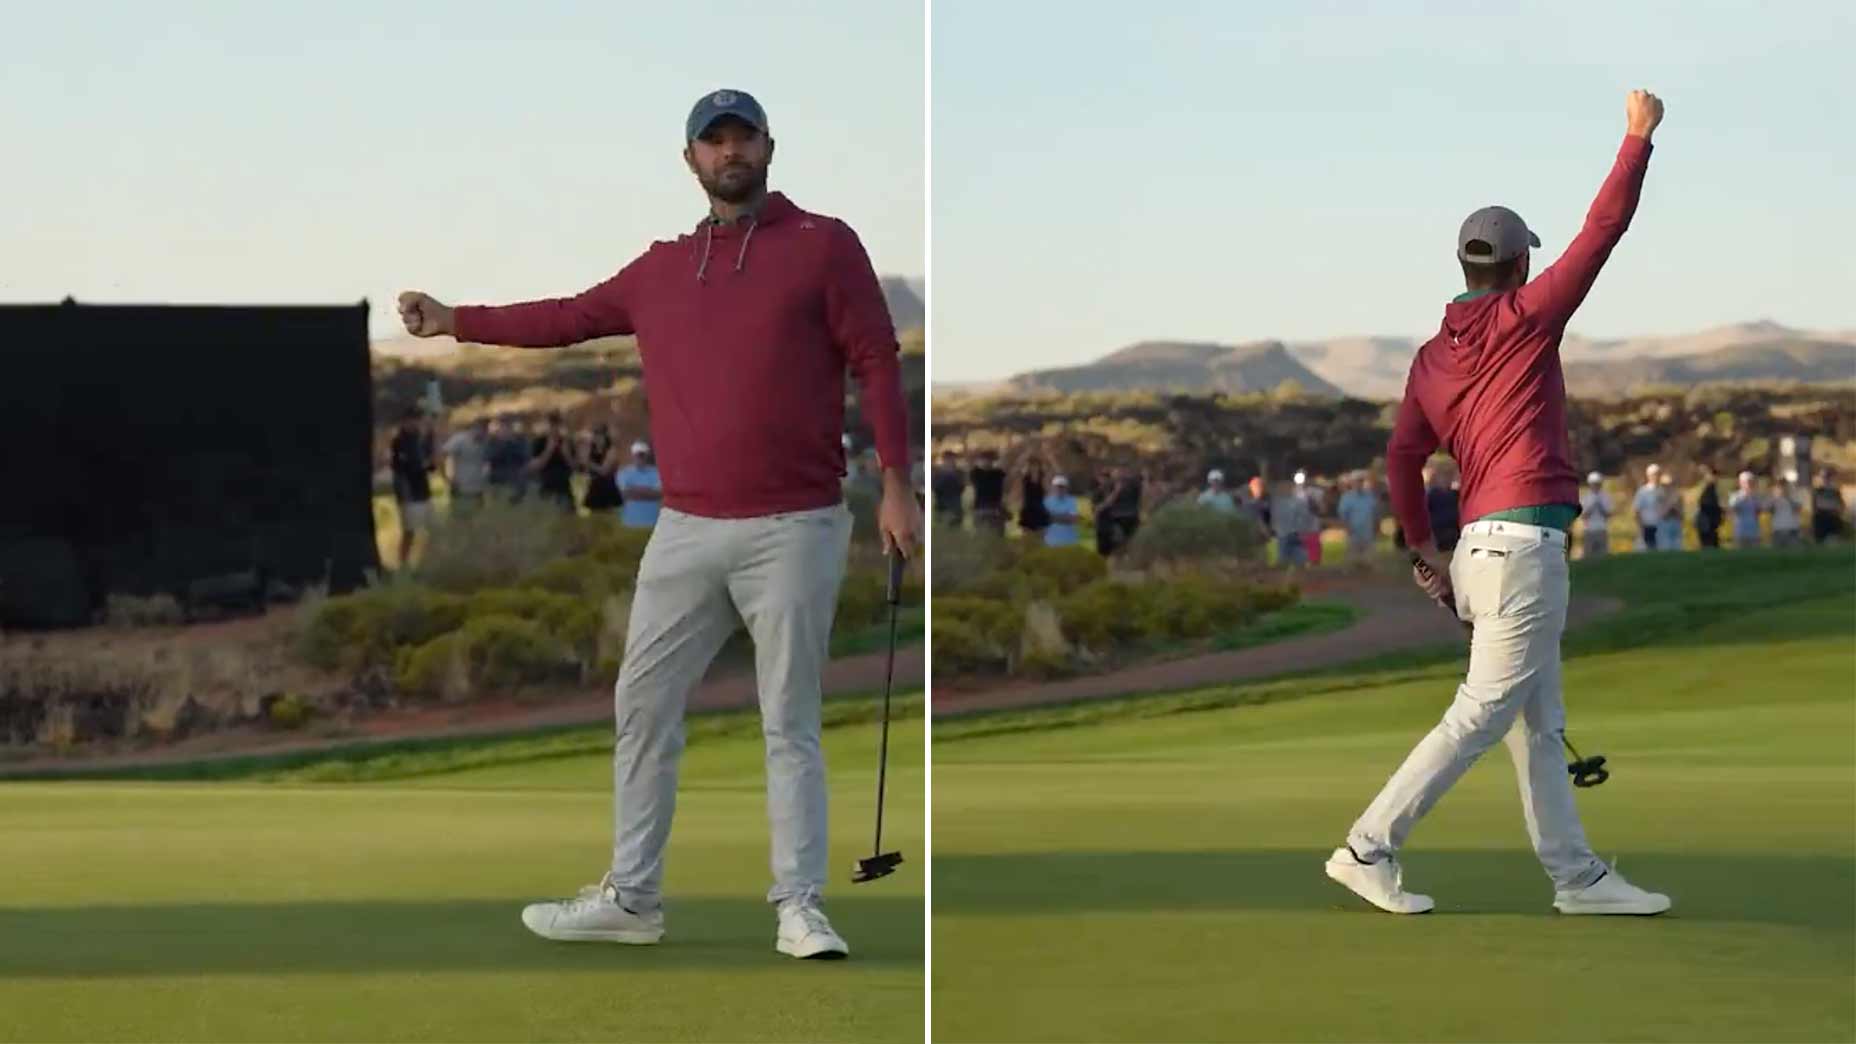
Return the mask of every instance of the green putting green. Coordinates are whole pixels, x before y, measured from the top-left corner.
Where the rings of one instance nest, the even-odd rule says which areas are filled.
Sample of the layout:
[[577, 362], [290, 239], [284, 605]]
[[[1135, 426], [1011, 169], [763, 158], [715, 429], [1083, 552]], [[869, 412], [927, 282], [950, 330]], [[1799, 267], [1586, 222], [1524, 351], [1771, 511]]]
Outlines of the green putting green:
[[920, 1040], [923, 1010], [922, 723], [919, 716], [892, 729], [886, 844], [911, 859], [893, 877], [854, 887], [847, 881], [855, 858], [869, 853], [877, 733], [869, 723], [832, 728], [826, 736], [833, 795], [833, 878], [826, 908], [854, 951], [850, 962], [798, 962], [773, 951], [761, 745], [750, 728], [699, 729], [689, 748], [668, 867], [668, 939], [658, 947], [550, 943], [530, 936], [518, 920], [525, 901], [567, 895], [598, 878], [609, 859], [610, 762], [600, 730], [543, 744], [498, 741], [477, 746], [461, 772], [456, 744], [435, 756], [400, 756], [376, 783], [301, 783], [302, 767], [236, 782], [0, 782], [0, 1040], [651, 1040]]
[[1436, 914], [1402, 918], [1376, 912], [1325, 878], [1320, 865], [1361, 809], [1449, 701], [1461, 661], [1461, 647], [1387, 659], [1378, 665], [1244, 687], [936, 725], [933, 1013], [937, 1040], [1852, 1040], [1856, 1028], [1856, 560], [1847, 548], [1827, 552], [1630, 556], [1577, 569], [1574, 589], [1619, 595], [1631, 605], [1566, 641], [1570, 734], [1583, 752], [1608, 754], [1615, 775], [1604, 787], [1578, 792], [1590, 838], [1631, 879], [1674, 896], [1675, 910], [1659, 919], [1565, 918], [1550, 910], [1551, 886], [1529, 850], [1506, 750], [1492, 751], [1418, 828], [1404, 856], [1407, 884], [1438, 899]]

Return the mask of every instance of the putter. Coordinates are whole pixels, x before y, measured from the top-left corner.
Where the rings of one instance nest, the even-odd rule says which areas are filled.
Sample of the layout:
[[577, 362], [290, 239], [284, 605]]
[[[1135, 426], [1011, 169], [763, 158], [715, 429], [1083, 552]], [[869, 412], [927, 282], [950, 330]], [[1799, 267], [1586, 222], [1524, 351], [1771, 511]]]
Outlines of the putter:
[[[1606, 760], [1605, 755], [1597, 754], [1589, 758], [1581, 756], [1562, 729], [1561, 740], [1573, 759], [1567, 767], [1575, 787], [1586, 788], [1601, 785], [1610, 778], [1610, 772], [1605, 768]], [[1421, 555], [1414, 551], [1409, 554], [1412, 566], [1428, 579], [1436, 575], [1435, 571]], [[1438, 604], [1456, 618], [1455, 608], [1440, 599]], [[1461, 621], [1467, 633], [1474, 629], [1469, 623]]]
[[886, 780], [887, 752], [891, 697], [903, 571], [905, 560], [898, 550], [889, 553], [887, 601], [889, 606], [889, 636], [881, 731], [873, 854], [869, 858], [858, 859], [852, 875], [852, 883], [863, 883], [890, 875], [904, 860], [900, 851], [883, 852], [881, 843]]

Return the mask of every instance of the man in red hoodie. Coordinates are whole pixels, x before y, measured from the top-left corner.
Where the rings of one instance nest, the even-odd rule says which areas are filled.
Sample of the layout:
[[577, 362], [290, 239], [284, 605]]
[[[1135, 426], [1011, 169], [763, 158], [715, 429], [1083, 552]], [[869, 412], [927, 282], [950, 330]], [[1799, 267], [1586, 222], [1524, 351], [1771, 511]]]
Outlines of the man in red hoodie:
[[875, 273], [856, 235], [840, 220], [802, 210], [766, 184], [774, 147], [764, 109], [745, 92], [719, 89], [698, 101], [686, 121], [685, 162], [708, 196], [709, 211], [688, 235], [656, 243], [614, 276], [577, 296], [496, 307], [449, 307], [421, 292], [402, 293], [399, 306], [409, 332], [493, 344], [552, 348], [606, 335], [637, 335], [662, 485], [663, 507], [640, 567], [615, 699], [615, 840], [611, 869], [576, 899], [529, 905], [524, 924], [544, 938], [649, 944], [664, 936], [660, 881], [674, 806], [686, 698], [730, 634], [744, 621], [756, 648], [757, 685], [765, 740], [777, 950], [795, 957], [839, 957], [849, 952], [820, 909], [827, 854], [827, 795], [821, 746], [821, 677], [852, 524], [842, 498], [845, 371], [858, 379], [883, 469], [879, 524], [886, 547], [911, 554], [922, 522], [912, 489], [897, 342]]
[[[1327, 862], [1327, 875], [1388, 913], [1422, 913], [1433, 908], [1431, 897], [1404, 891], [1396, 855], [1415, 825], [1482, 753], [1504, 738], [1515, 763], [1529, 836], [1555, 888], [1554, 908], [1569, 914], [1654, 914], [1669, 909], [1669, 897], [1639, 889], [1597, 858], [1583, 834], [1561, 749], [1565, 721], [1558, 650], [1568, 602], [1568, 532], [1579, 511], [1578, 482], [1566, 429], [1564, 384], [1558, 352], [1566, 326], [1635, 213], [1662, 104], [1653, 94], [1634, 90], [1627, 99], [1627, 134], [1581, 230], [1557, 262], [1529, 282], [1530, 249], [1541, 242], [1516, 213], [1502, 206], [1479, 209], [1461, 225], [1457, 247], [1468, 290], [1447, 305], [1440, 332], [1419, 348], [1387, 451], [1390, 499], [1413, 551], [1418, 584], [1472, 627], [1469, 671], [1442, 720], [1413, 750]], [[1447, 564], [1436, 550], [1419, 472], [1440, 445], [1456, 460], [1461, 474], [1461, 538]]]

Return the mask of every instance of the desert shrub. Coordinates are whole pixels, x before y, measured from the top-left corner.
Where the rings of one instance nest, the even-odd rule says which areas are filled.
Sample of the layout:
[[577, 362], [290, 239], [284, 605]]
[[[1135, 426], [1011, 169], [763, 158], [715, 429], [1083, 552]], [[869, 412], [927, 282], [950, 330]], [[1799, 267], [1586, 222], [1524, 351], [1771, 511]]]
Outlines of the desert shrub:
[[1143, 588], [1158, 585], [1137, 585], [1106, 579], [1091, 583], [1057, 600], [1055, 604], [1066, 640], [1093, 650], [1101, 651], [1140, 637], [1141, 614], [1137, 609], [1143, 599]]
[[574, 555], [583, 555], [606, 567], [614, 569], [629, 582], [634, 581], [653, 530], [624, 527], [614, 516], [602, 515], [581, 520], [570, 542], [569, 552]]
[[1263, 553], [1265, 536], [1257, 522], [1245, 513], [1228, 513], [1201, 506], [1191, 500], [1179, 499], [1162, 506], [1145, 521], [1127, 548], [1126, 557], [1131, 565], [1142, 567], [1158, 562], [1213, 558], [1258, 559]]
[[467, 616], [467, 600], [462, 596], [433, 591], [417, 583], [394, 581], [346, 595], [331, 598], [307, 607], [297, 637], [297, 651], [306, 662], [326, 670], [354, 670], [394, 664], [398, 647], [422, 644], [463, 625]]
[[846, 574], [839, 590], [833, 629], [852, 630], [881, 622], [887, 618], [887, 577], [866, 571], [854, 571]]
[[1006, 651], [994, 640], [984, 634], [978, 626], [967, 620], [941, 617], [938, 613], [933, 625], [932, 670], [935, 677], [943, 679], [984, 671], [996, 672], [1005, 668], [1008, 662]]
[[1139, 630], [1144, 637], [1159, 639], [1187, 639], [1204, 637], [1237, 626], [1255, 614], [1251, 590], [1244, 586], [1199, 577], [1183, 577], [1168, 583], [1143, 585], [1135, 613]]
[[527, 686], [575, 680], [580, 670], [573, 650], [534, 621], [510, 615], [489, 615], [473, 618], [458, 631], [438, 637], [400, 655], [395, 673], [396, 688], [412, 696], [457, 698], [482, 695], [493, 689], [520, 689]]
[[304, 699], [293, 694], [286, 694], [271, 702], [267, 714], [269, 721], [278, 728], [295, 729], [306, 723], [311, 715], [311, 707]]
[[482, 617], [509, 616], [539, 624], [546, 633], [565, 644], [585, 661], [590, 662], [602, 623], [601, 606], [582, 598], [534, 589], [500, 588], [479, 591], [469, 596], [468, 617], [473, 620]]
[[630, 578], [624, 577], [619, 570], [586, 556], [579, 556], [553, 560], [520, 578], [513, 586], [526, 589], [546, 591], [569, 596], [595, 598], [629, 586]]
[[1253, 587], [1250, 592], [1250, 599], [1256, 613], [1266, 613], [1290, 607], [1298, 603], [1300, 598], [1299, 588], [1294, 583], [1286, 583], [1279, 585], [1261, 585]]
[[1039, 595], [1045, 597], [1066, 595], [1107, 576], [1107, 561], [1092, 550], [1080, 546], [1060, 547], [1037, 546], [1023, 553], [1011, 570], [1029, 579]]
[[949, 595], [932, 599], [933, 627], [933, 654], [937, 670], [946, 670], [950, 675], [986, 669], [996, 670], [1009, 666], [1018, 649], [1024, 624], [1022, 611], [1010, 604], [971, 596]]
[[992, 574], [1009, 567], [1014, 557], [1010, 544], [997, 534], [984, 530], [972, 531], [937, 523], [931, 533], [935, 591], [938, 595], [960, 593]]
[[599, 540], [600, 524], [616, 520], [576, 518], [536, 499], [513, 504], [493, 499], [473, 510], [448, 517], [432, 531], [430, 542], [413, 571], [419, 582], [437, 590], [462, 593], [486, 587], [508, 586], [554, 560], [575, 554]]
[[[1073, 673], [1073, 666], [1071, 660], [1060, 652], [1046, 648], [1025, 653], [1014, 666], [1013, 675], [1038, 679], [1053, 679], [1063, 677]], [[939, 637], [937, 628], [937, 642]]]
[[123, 594], [110, 594], [106, 600], [105, 621], [110, 626], [126, 628], [168, 626], [185, 623], [185, 614], [182, 606], [173, 596], [165, 593], [145, 597]]

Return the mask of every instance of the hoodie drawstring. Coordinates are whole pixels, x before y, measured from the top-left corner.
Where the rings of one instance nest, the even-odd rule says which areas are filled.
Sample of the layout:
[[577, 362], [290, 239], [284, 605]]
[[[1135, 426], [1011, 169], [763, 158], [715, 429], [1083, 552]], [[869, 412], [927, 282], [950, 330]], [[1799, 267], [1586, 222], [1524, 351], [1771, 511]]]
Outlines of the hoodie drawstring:
[[744, 271], [745, 258], [749, 244], [758, 225], [758, 216], [753, 216], [750, 220], [748, 229], [743, 238], [743, 243], [740, 249], [734, 271], [739, 272]]
[[706, 225], [704, 246], [696, 276], [699, 283], [705, 281], [706, 267], [709, 259], [713, 236], [713, 222]]

